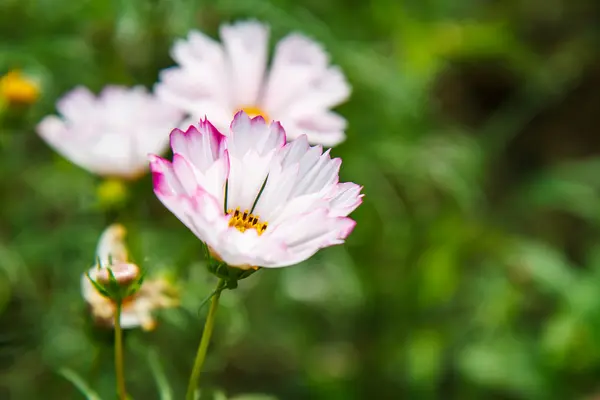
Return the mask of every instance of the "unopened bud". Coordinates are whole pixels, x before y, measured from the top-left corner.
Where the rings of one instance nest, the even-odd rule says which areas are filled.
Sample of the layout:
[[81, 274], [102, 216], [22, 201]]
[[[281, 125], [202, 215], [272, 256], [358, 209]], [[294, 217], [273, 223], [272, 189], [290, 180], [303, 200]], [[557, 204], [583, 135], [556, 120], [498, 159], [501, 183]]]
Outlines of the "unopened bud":
[[105, 268], [97, 269], [96, 280], [99, 284], [108, 285], [111, 281], [111, 271], [118, 286], [125, 287], [130, 285], [139, 279], [141, 270], [137, 265], [130, 263], [125, 263], [121, 262]]

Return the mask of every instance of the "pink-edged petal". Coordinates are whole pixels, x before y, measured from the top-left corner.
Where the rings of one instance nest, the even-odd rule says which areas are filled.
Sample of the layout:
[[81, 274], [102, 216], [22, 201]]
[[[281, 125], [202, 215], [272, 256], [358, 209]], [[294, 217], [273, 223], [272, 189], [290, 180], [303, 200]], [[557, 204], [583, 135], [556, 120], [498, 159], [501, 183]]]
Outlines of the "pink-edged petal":
[[351, 182], [346, 182], [342, 183], [338, 183], [333, 192], [333, 196], [330, 200], [330, 215], [335, 216], [347, 216], [361, 204], [364, 194], [361, 194], [362, 186], [356, 184]]
[[239, 111], [235, 115], [230, 128], [231, 131], [227, 141], [227, 147], [232, 158], [237, 158], [242, 159], [246, 153], [253, 151], [260, 155], [263, 155], [275, 149], [285, 146], [286, 135], [282, 126], [277, 121], [267, 125], [263, 117], [258, 116], [251, 119], [245, 112]]
[[194, 194], [199, 185], [197, 179], [196, 175], [194, 171], [194, 167], [180, 154], [174, 154], [172, 164], [172, 169], [183, 189], [185, 194], [190, 195]]
[[319, 249], [343, 243], [344, 239], [350, 234], [356, 224], [353, 220], [343, 217], [332, 217], [328, 215], [328, 209], [322, 208], [302, 215], [297, 218], [291, 218], [279, 224], [269, 235], [271, 239], [276, 238], [281, 238], [285, 243], [287, 250], [287, 256], [270, 265], [263, 265], [266, 267], [283, 267], [292, 265], [303, 261], [315, 254]]
[[184, 132], [178, 129], [173, 130], [170, 136], [171, 146], [175, 154], [179, 154], [184, 157], [202, 172], [206, 171], [224, 151], [224, 137], [209, 121], [205, 119], [198, 122], [198, 128], [191, 126]]
[[287, 144], [278, 152], [272, 166], [264, 189], [256, 204], [256, 213], [266, 218], [271, 223], [277, 223], [281, 220], [313, 210], [319, 207], [327, 207], [325, 196], [331, 192], [339, 179], [339, 170], [341, 163], [341, 159], [331, 159], [328, 151], [324, 153], [321, 146], [308, 147], [305, 136]]
[[211, 247], [218, 246], [220, 235], [229, 228], [228, 223], [229, 219], [223, 212], [222, 204], [210, 194], [199, 187], [193, 195], [178, 195], [166, 194], [156, 189], [155, 185], [155, 192], [160, 201], [186, 226], [202, 241]]
[[[331, 159], [328, 151], [319, 156], [316, 162], [310, 153], [300, 161], [300, 167], [296, 184], [292, 193], [293, 196], [297, 196], [314, 193], [320, 193], [325, 190], [328, 190], [330, 186], [338, 182], [339, 178], [339, 171], [341, 164], [341, 159], [337, 158]], [[314, 148], [320, 149], [320, 145]]]
[[176, 152], [173, 157], [172, 170], [178, 182], [181, 184], [182, 190], [176, 193], [181, 194], [193, 195], [197, 191], [198, 187], [207, 192], [217, 200], [220, 204], [224, 204], [224, 199], [225, 189], [229, 171], [229, 158], [226, 149], [222, 156], [214, 161], [208, 168], [203, 171], [199, 170], [184, 157]]
[[185, 193], [185, 190], [174, 171], [172, 163], [162, 158], [155, 155], [149, 155], [150, 167], [152, 173], [154, 190], [157, 195], [166, 196], [177, 195]]
[[229, 59], [229, 69], [232, 81], [232, 98], [237, 107], [249, 106], [257, 104], [258, 97], [260, 92], [265, 72], [267, 60], [267, 50], [269, 30], [266, 25], [253, 21], [245, 21], [221, 26], [220, 33], [224, 47]]
[[285, 167], [299, 163], [300, 161], [311, 148], [308, 142], [306, 135], [302, 135], [297, 138], [292, 140], [282, 148], [279, 152], [279, 157], [282, 167], [286, 168]]

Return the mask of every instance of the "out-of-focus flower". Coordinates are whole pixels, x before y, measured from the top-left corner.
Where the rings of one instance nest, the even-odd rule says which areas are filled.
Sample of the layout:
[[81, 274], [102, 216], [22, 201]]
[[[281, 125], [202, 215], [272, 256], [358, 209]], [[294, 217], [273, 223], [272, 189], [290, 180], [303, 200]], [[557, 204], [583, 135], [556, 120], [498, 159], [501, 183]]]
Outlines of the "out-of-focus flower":
[[[126, 232], [124, 227], [114, 223], [106, 229], [100, 238], [97, 249], [97, 256], [99, 264], [91, 268], [87, 274], [83, 274], [81, 282], [82, 295], [90, 307], [91, 313], [98, 325], [107, 326], [113, 326], [116, 307], [115, 302], [101, 294], [93, 285], [90, 278], [99, 284], [108, 284], [110, 280], [109, 266], [117, 283], [124, 286], [132, 284], [139, 278], [140, 270], [138, 266], [128, 261], [128, 253], [124, 241]], [[159, 308], [170, 308], [178, 305], [175, 288], [164, 278], [146, 278], [139, 289], [132, 295], [124, 299], [122, 303], [121, 325], [124, 329], [140, 327], [145, 330], [152, 330], [156, 324], [152, 311]]]
[[171, 145], [174, 153], [173, 162], [151, 155], [151, 165], [156, 195], [196, 236], [206, 243], [214, 257], [231, 266], [246, 269], [254, 267], [284, 267], [299, 263], [325, 247], [343, 243], [355, 226], [355, 222], [346, 216], [362, 202], [361, 187], [353, 183], [339, 183], [340, 159], [333, 159], [319, 146], [310, 147], [304, 135], [286, 144], [285, 131], [278, 121], [268, 125], [262, 117], [249, 118], [243, 111], [234, 117], [229, 135], [224, 137], [207, 119], [183, 132], [177, 129], [171, 133]]
[[147, 171], [147, 153], [161, 153], [166, 149], [168, 142], [167, 132], [179, 124], [183, 115], [178, 109], [158, 99], [142, 87], [127, 88], [118, 86], [106, 86], [97, 97], [84, 87], [79, 87], [66, 94], [56, 105], [61, 116], [47, 116], [37, 126], [38, 133], [54, 149], [72, 162], [89, 171], [104, 176], [133, 179], [138, 177]]
[[10, 104], [32, 104], [38, 99], [40, 90], [39, 84], [30, 78], [24, 75], [18, 70], [12, 70], [0, 78], [0, 99], [1, 99]]
[[241, 109], [251, 116], [261, 115], [267, 120], [276, 120], [282, 123], [290, 140], [303, 134], [307, 136], [309, 143], [333, 146], [345, 139], [346, 120], [329, 109], [347, 100], [351, 90], [340, 68], [329, 64], [329, 57], [321, 45], [300, 34], [290, 34], [277, 44], [269, 73], [267, 68], [269, 28], [253, 20], [220, 27], [221, 45], [199, 31], [190, 31], [187, 40], [178, 40], [174, 45], [170, 54], [179, 65], [162, 71], [156, 89], [156, 94], [189, 113], [193, 123], [205, 116], [222, 132], [227, 132], [232, 116]]

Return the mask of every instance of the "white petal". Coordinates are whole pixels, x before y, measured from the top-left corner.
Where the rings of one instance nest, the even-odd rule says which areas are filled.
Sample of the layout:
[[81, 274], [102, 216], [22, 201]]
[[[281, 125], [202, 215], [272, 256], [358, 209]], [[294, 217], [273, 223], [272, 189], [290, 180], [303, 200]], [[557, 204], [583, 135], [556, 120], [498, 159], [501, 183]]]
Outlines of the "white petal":
[[153, 177], [154, 190], [164, 196], [176, 196], [186, 194], [187, 192], [185, 188], [181, 183], [177, 175], [174, 170], [172, 163], [160, 157], [150, 154], [149, 159]]
[[[123, 309], [120, 320], [121, 327], [124, 329], [129, 329], [136, 328], [142, 325], [142, 319], [139, 314], [138, 310], [135, 309], [133, 304], [130, 309]], [[150, 314], [147, 312], [148, 316]]]
[[292, 140], [302, 135], [306, 135], [309, 143], [314, 144], [319, 144], [328, 147], [332, 147], [344, 141], [346, 136], [344, 130], [346, 129], [347, 123], [345, 119], [337, 114], [327, 110], [319, 112], [315, 114], [304, 114], [301, 112], [296, 112], [289, 110], [282, 115], [278, 117], [286, 121], [286, 131], [288, 140]]
[[261, 116], [250, 119], [246, 113], [242, 112], [237, 112], [231, 125], [231, 132], [227, 141], [227, 147], [229, 151], [230, 157], [235, 158], [242, 159], [247, 152], [252, 151], [261, 156], [263, 156], [275, 149], [279, 149], [285, 145], [286, 137], [285, 132], [279, 123], [275, 122], [269, 125], [265, 121]]
[[[155, 86], [155, 92], [159, 98], [197, 117], [195, 122], [206, 114], [214, 124], [216, 116], [209, 111], [222, 110], [227, 110], [227, 117], [229, 121], [234, 110], [228, 89], [229, 83], [222, 70], [223, 66], [206, 65], [201, 68], [188, 69], [173, 67], [162, 70], [159, 75], [159, 81]], [[216, 72], [217, 68], [221, 70]]]
[[274, 123], [269, 126], [262, 117], [256, 117], [251, 120], [245, 113], [239, 112], [235, 117], [231, 127], [231, 133], [227, 140], [227, 146], [229, 151], [230, 165], [227, 194], [227, 210], [234, 209], [238, 207], [242, 210], [251, 210], [262, 187], [268, 175], [271, 162], [277, 150], [285, 144], [285, 133], [279, 123]]
[[220, 34], [229, 59], [229, 69], [232, 81], [232, 98], [235, 103], [234, 107], [252, 106], [256, 105], [264, 77], [267, 59], [267, 50], [269, 31], [267, 26], [254, 21], [247, 21], [229, 25], [221, 25]]
[[272, 230], [268, 235], [271, 240], [278, 238], [284, 241], [288, 253], [285, 259], [280, 259], [273, 263], [263, 265], [266, 267], [282, 267], [296, 264], [307, 259], [316, 253], [319, 249], [333, 245], [341, 244], [355, 226], [355, 222], [348, 218], [328, 216], [328, 209], [317, 209], [298, 218], [289, 219]]
[[294, 98], [287, 106], [285, 112], [307, 114], [317, 113], [340, 104], [348, 99], [351, 89], [339, 67], [329, 67], [317, 78], [313, 79], [303, 92]]
[[248, 230], [243, 233], [234, 228], [231, 228], [220, 235], [218, 244], [211, 246], [221, 259], [229, 265], [244, 268], [252, 266], [263, 266], [273, 264], [287, 256], [287, 250], [283, 242], [277, 238], [271, 239], [263, 235], [259, 236], [255, 230]]
[[335, 216], [347, 216], [359, 206], [362, 202], [363, 194], [360, 194], [362, 187], [352, 182], [346, 182], [342, 183], [338, 183], [335, 188], [333, 196], [330, 201], [330, 215]]
[[305, 92], [314, 80], [319, 78], [327, 67], [329, 60], [321, 45], [300, 34], [292, 34], [284, 38], [277, 44], [267, 84], [264, 100], [264, 106], [272, 116], [284, 111], [293, 99]]
[[171, 141], [174, 154], [172, 163], [157, 156], [150, 156], [150, 162], [154, 177], [155, 189], [166, 195], [180, 195], [193, 196], [198, 188], [214, 197], [220, 204], [224, 204], [225, 185], [229, 172], [229, 160], [228, 153], [223, 144], [224, 137], [218, 132], [206, 121], [200, 121], [198, 128], [192, 126], [185, 132], [175, 129], [171, 134]]
[[182, 118], [181, 112], [159, 100], [141, 87], [128, 88], [117, 86], [106, 86], [99, 96], [95, 98], [86, 88], [78, 88], [67, 94], [58, 102], [57, 106], [62, 115], [62, 119], [55, 116], [45, 117], [37, 127], [38, 134], [47, 141], [50, 146], [74, 163], [90, 171], [100, 175], [117, 176], [127, 178], [135, 177], [147, 169], [147, 152], [162, 153], [168, 144], [167, 134]]
[[56, 105], [57, 110], [66, 118], [75, 121], [85, 121], [94, 112], [96, 100], [92, 92], [90, 92], [86, 87], [78, 86], [60, 99], [58, 101]]
[[151, 161], [151, 166], [153, 173], [154, 191], [160, 201], [200, 239], [210, 246], [216, 243], [220, 234], [229, 228], [228, 224], [229, 218], [224, 214], [223, 203], [198, 185], [194, 193], [188, 193], [179, 180], [168, 161], [155, 157]]
[[86, 273], [82, 274], [80, 283], [82, 296], [87, 302], [91, 302], [94, 298], [94, 297], [99, 295], [93, 285], [90, 281], [87, 275], [88, 273], [93, 280], [96, 276], [97, 265], [88, 270], [87, 274]]
[[307, 147], [306, 138], [302, 137], [287, 144], [279, 151], [273, 164], [281, 167], [272, 166], [270, 174], [263, 191], [256, 205], [256, 212], [262, 216], [271, 224], [277, 225], [280, 221], [315, 209], [319, 207], [327, 207], [326, 195], [332, 192], [339, 179], [338, 173], [342, 160], [330, 158], [329, 151], [323, 154], [321, 146]]
[[194, 171], [194, 167], [180, 154], [174, 154], [172, 164], [172, 169], [176, 176], [179, 182], [183, 188], [183, 194], [190, 196], [194, 194], [199, 185]]
[[204, 173], [209, 168], [210, 168], [217, 159], [222, 156], [225, 147], [223, 143], [224, 136], [213, 127], [211, 123], [206, 120], [200, 120], [198, 128], [190, 126], [186, 132], [176, 129], [170, 134], [171, 146], [175, 154], [179, 154], [185, 158], [199, 170]]
[[100, 237], [96, 250], [96, 254], [103, 266], [108, 265], [109, 259], [113, 259], [113, 263], [118, 262], [124, 262], [128, 261], [128, 252], [124, 242], [126, 231], [122, 225], [118, 224], [113, 224], [106, 228]]
[[230, 158], [230, 169], [227, 187], [227, 210], [234, 210], [239, 207], [242, 211], [246, 210], [251, 211], [254, 204], [269, 172], [270, 163], [275, 153], [275, 149], [263, 156], [259, 155], [253, 149], [240, 158]]
[[205, 65], [222, 65], [224, 57], [223, 50], [220, 44], [201, 32], [195, 30], [191, 30], [188, 35], [187, 40], [180, 39], [176, 40], [171, 51], [172, 58], [180, 65], [187, 68], [201, 68]]

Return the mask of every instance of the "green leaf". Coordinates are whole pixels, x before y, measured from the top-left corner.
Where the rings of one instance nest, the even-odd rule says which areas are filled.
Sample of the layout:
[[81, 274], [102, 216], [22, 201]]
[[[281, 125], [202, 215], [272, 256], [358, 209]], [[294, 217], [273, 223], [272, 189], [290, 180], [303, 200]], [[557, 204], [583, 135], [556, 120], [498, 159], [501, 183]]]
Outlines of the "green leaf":
[[156, 383], [159, 391], [159, 396], [161, 400], [172, 400], [173, 398], [172, 390], [163, 369], [159, 359], [157, 351], [150, 349], [148, 352], [148, 362]]
[[75, 372], [70, 369], [66, 368], [62, 368], [57, 371], [58, 374], [62, 376], [73, 384], [81, 393], [85, 395], [88, 400], [102, 400], [100, 396], [88, 386], [86, 382]]

